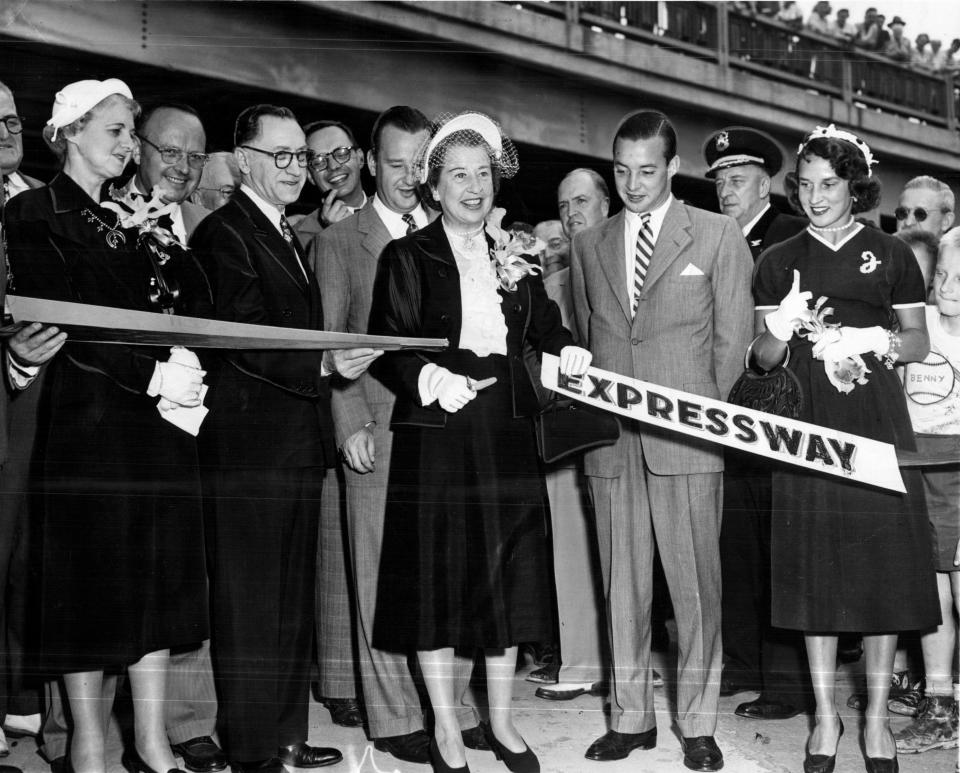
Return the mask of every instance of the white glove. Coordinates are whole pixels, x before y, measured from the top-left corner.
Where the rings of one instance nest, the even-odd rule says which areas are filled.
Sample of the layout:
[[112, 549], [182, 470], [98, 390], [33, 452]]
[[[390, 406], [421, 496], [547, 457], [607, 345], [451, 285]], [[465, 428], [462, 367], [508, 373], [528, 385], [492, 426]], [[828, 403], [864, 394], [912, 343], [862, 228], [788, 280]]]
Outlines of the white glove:
[[873, 351], [879, 358], [888, 352], [890, 345], [890, 341], [887, 331], [878, 325], [870, 328], [842, 327], [838, 328], [839, 337], [830, 339], [822, 338], [813, 346], [812, 353], [814, 357], [829, 362], [839, 362], [847, 358]]
[[793, 270], [793, 283], [789, 292], [782, 300], [777, 310], [770, 313], [765, 316], [766, 329], [780, 341], [787, 342], [791, 339], [800, 322], [809, 318], [809, 311], [808, 302], [812, 297], [812, 291], [799, 292], [800, 280], [799, 271]]
[[442, 367], [437, 367], [428, 377], [426, 387], [428, 393], [436, 398], [441, 408], [449, 413], [453, 413], [464, 407], [467, 403], [476, 398], [477, 392], [469, 386], [469, 382], [466, 376], [455, 374]]
[[195, 407], [200, 405], [200, 393], [206, 371], [201, 370], [199, 360], [193, 352], [182, 347], [172, 347], [170, 360], [166, 362], [157, 362], [154, 374], [148, 389], [148, 395], [154, 396], [158, 394], [161, 396], [160, 406], [162, 410], [170, 410], [176, 407], [163, 401], [186, 407]]
[[566, 346], [561, 350], [559, 360], [559, 371], [565, 376], [582, 376], [588, 369], [592, 361], [592, 354], [589, 350], [576, 346]]

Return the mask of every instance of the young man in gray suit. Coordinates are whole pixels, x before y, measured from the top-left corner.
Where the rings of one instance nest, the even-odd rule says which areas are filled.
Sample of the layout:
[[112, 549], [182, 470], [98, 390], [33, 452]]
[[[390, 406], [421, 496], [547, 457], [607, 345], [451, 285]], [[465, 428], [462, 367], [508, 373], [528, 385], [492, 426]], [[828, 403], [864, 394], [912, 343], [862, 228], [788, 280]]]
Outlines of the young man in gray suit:
[[[752, 329], [751, 254], [734, 219], [687, 206], [671, 196], [670, 183], [678, 168], [676, 132], [665, 114], [647, 109], [627, 116], [618, 127], [613, 143], [614, 177], [624, 211], [574, 236], [571, 257], [571, 281], [580, 340], [592, 351], [595, 367], [716, 399], [725, 397], [740, 372]], [[585, 469], [595, 506], [603, 579], [607, 595], [612, 659], [611, 729], [587, 750], [587, 759], [612, 760], [656, 745], [656, 725], [650, 663], [650, 621], [654, 540], [660, 551], [678, 625], [677, 721], [687, 768], [712, 772], [723, 767], [723, 756], [714, 739], [721, 667], [719, 538], [723, 449], [678, 435], [649, 431], [641, 424], [626, 421], [618, 443], [586, 454]]]
[[[392, 439], [389, 425], [395, 397], [372, 371], [354, 382], [335, 382], [332, 391], [332, 408], [337, 445], [344, 463], [340, 470], [330, 470], [324, 488], [345, 485], [347, 547], [355, 590], [359, 667], [370, 736], [376, 748], [405, 761], [428, 764], [430, 738], [424, 730], [422, 708], [405, 656], [371, 647]], [[366, 333], [378, 260], [388, 242], [420, 228], [432, 220], [420, 203], [413, 166], [417, 151], [429, 136], [429, 122], [418, 109], [397, 105], [381, 113], [373, 127], [367, 166], [376, 183], [376, 193], [357, 213], [322, 230], [310, 245], [309, 260], [321, 288], [326, 330]], [[460, 715], [467, 746], [487, 749], [473, 709], [465, 706]], [[464, 662], [464, 688], [472, 665]]]

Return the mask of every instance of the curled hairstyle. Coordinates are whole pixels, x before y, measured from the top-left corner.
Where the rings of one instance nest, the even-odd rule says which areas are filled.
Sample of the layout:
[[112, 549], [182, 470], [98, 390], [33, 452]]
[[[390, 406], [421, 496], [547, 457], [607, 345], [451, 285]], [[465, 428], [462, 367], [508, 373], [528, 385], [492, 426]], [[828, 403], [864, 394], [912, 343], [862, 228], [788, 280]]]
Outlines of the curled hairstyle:
[[798, 179], [800, 163], [818, 157], [828, 161], [836, 176], [847, 181], [850, 195], [853, 199], [851, 211], [854, 215], [874, 209], [879, 205], [881, 193], [881, 183], [875, 176], [871, 176], [864, 154], [852, 143], [841, 139], [826, 137], [817, 137], [804, 143], [797, 157], [794, 171], [785, 177], [785, 186], [789, 203], [798, 212], [804, 212], [799, 200], [799, 183]]
[[139, 118], [142, 110], [138, 102], [118, 93], [106, 97], [85, 113], [70, 123], [60, 127], [55, 140], [52, 135], [56, 129], [50, 125], [43, 126], [42, 134], [44, 141], [57, 158], [62, 168], [66, 158], [68, 144], [67, 137], [72, 137], [81, 132], [94, 116], [98, 112], [117, 103], [124, 105], [130, 110], [135, 121]]
[[249, 143], [257, 138], [261, 131], [261, 118], [265, 116], [271, 116], [283, 119], [297, 120], [293, 111], [286, 107], [264, 104], [257, 104], [244, 109], [239, 115], [235, 123], [234, 138], [234, 146], [238, 147]]

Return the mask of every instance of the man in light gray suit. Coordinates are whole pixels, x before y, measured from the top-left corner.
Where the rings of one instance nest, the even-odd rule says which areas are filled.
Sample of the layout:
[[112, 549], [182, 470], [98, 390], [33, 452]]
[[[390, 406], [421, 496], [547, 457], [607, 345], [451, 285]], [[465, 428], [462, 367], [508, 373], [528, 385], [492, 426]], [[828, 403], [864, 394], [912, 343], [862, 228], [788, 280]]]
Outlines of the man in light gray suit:
[[[678, 168], [676, 133], [665, 114], [650, 110], [630, 114], [619, 125], [613, 145], [615, 183], [626, 210], [574, 236], [571, 257], [571, 279], [580, 340], [591, 350], [595, 367], [708, 397], [723, 399], [741, 371], [744, 353], [751, 336], [751, 254], [734, 219], [687, 206], [671, 196], [670, 183]], [[586, 454], [585, 466], [595, 507], [604, 586], [607, 597], [612, 660], [611, 729], [586, 751], [588, 760], [622, 759], [635, 749], [650, 749], [657, 743], [650, 662], [650, 621], [654, 540], [660, 551], [678, 626], [677, 722], [681, 733], [685, 765], [692, 770], [715, 771], [723, 766], [723, 756], [714, 739], [721, 667], [719, 541], [723, 460], [722, 447], [626, 422], [618, 443]]]
[[[422, 707], [405, 657], [371, 647], [392, 438], [389, 426], [395, 396], [370, 372], [354, 382], [334, 384], [332, 406], [337, 445], [345, 462], [340, 470], [330, 470], [324, 485], [324, 497], [340, 483], [346, 491], [347, 548], [355, 590], [359, 668], [369, 731], [376, 748], [403, 760], [429, 764], [429, 737], [423, 729]], [[357, 213], [322, 230], [310, 245], [309, 260], [321, 287], [326, 329], [356, 333], [366, 333], [378, 260], [387, 242], [423, 227], [432, 219], [421, 206], [413, 166], [416, 153], [429, 136], [429, 122], [419, 110], [398, 105], [383, 112], [374, 123], [367, 163], [376, 183], [376, 194]], [[461, 716], [466, 745], [479, 749], [483, 736], [472, 708], [464, 707]], [[323, 524], [326, 539], [340, 521], [334, 517], [335, 524]], [[324, 517], [331, 515], [329, 506], [324, 508]], [[469, 664], [465, 664], [465, 678], [469, 673]]]

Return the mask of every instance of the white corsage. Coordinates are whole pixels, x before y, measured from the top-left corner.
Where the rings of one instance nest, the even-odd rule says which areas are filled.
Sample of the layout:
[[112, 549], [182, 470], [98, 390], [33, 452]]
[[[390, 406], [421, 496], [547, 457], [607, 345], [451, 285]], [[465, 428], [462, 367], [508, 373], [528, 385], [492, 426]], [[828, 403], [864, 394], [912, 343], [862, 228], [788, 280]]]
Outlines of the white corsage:
[[498, 207], [493, 209], [487, 219], [485, 231], [493, 240], [492, 255], [492, 262], [500, 287], [510, 292], [515, 292], [518, 282], [526, 276], [543, 270], [540, 266], [525, 260], [522, 256], [534, 256], [546, 248], [545, 244], [533, 235], [518, 231], [507, 231], [500, 226], [507, 210]]
[[124, 228], [137, 228], [139, 241], [145, 244], [156, 254], [161, 266], [171, 257], [162, 248], [174, 245], [184, 250], [188, 249], [170, 229], [162, 227], [158, 224], [159, 219], [165, 215], [172, 217], [177, 207], [177, 203], [163, 203], [159, 186], [154, 186], [150, 198], [133, 196], [132, 192], [112, 187], [108, 190], [113, 201], [100, 203], [102, 207], [116, 212], [120, 219], [120, 226]]
[[823, 350], [830, 344], [841, 339], [840, 323], [827, 322], [825, 318], [835, 313], [832, 307], [822, 307], [827, 300], [826, 296], [820, 296], [817, 301], [809, 319], [802, 321], [798, 335], [807, 338], [814, 346], [814, 358], [823, 360], [826, 375], [831, 384], [840, 392], [845, 394], [851, 392], [857, 384], [864, 385], [869, 382], [865, 375], [871, 372], [860, 355], [856, 354], [837, 360], [828, 360], [823, 357]]

